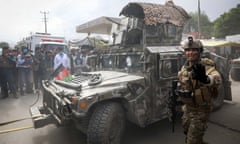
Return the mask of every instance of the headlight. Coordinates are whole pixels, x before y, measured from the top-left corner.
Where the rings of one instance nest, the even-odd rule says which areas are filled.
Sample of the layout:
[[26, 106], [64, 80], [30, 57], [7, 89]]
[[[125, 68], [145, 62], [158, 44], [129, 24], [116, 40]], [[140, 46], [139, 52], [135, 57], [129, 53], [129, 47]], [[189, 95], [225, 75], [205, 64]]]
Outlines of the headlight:
[[80, 108], [85, 109], [87, 106], [87, 102], [85, 100], [81, 100], [83, 101], [80, 101], [79, 106]]
[[[72, 105], [77, 105], [78, 104], [77, 108], [78, 107], [82, 109], [85, 109], [87, 106], [87, 102], [88, 101], [84, 100], [79, 101], [79, 98], [80, 97], [74, 96], [71, 98]], [[79, 105], [78, 103], [79, 102]]]

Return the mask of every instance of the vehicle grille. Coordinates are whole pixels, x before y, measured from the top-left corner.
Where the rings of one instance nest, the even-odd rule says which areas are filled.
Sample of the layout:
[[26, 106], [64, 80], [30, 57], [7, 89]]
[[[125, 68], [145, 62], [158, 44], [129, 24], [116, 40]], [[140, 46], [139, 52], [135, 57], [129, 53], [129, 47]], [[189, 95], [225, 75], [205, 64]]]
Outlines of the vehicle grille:
[[55, 113], [60, 116], [60, 114], [58, 108], [59, 107], [56, 107], [57, 100], [51, 95], [51, 93], [45, 90], [43, 92], [43, 100], [44, 106], [47, 106], [49, 108]]
[[80, 75], [82, 76], [77, 76], [72, 79], [71, 82], [77, 84], [81, 83], [90, 79], [91, 77], [91, 75], [86, 76], [84, 75]]

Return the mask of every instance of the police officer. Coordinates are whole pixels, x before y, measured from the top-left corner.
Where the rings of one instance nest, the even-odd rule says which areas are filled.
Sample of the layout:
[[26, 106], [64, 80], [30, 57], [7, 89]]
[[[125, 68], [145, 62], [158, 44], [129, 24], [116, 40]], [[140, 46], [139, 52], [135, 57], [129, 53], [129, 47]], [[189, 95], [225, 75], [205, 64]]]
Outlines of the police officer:
[[181, 100], [184, 104], [182, 108], [183, 111], [182, 122], [184, 133], [186, 136], [185, 140], [186, 144], [204, 144], [203, 139], [204, 133], [207, 127], [207, 123], [209, 116], [209, 114], [212, 109], [212, 104], [211, 102], [212, 98], [217, 96], [216, 91], [221, 82], [221, 78], [219, 72], [215, 69], [215, 64], [212, 60], [205, 58], [200, 58], [203, 51], [203, 46], [200, 40], [197, 40], [190, 36], [185, 41], [184, 39], [181, 43], [182, 48], [184, 49], [186, 60], [185, 64], [182, 67], [178, 74], [179, 82], [179, 95]]
[[9, 96], [8, 93], [7, 78], [7, 70], [9, 66], [9, 64], [6, 54], [7, 56], [8, 47], [5, 47], [1, 48], [0, 64], [0, 80], [1, 94], [1, 98], [7, 98]]
[[6, 47], [3, 47], [2, 56], [0, 56], [0, 78], [1, 92], [2, 98], [6, 98], [10, 95], [8, 93], [9, 89], [10, 91], [15, 98], [17, 98], [16, 90], [16, 86], [14, 82], [13, 68], [15, 67], [15, 61], [12, 54], [11, 54], [8, 46], [4, 46]]
[[40, 87], [41, 79], [41, 75], [39, 67], [42, 60], [41, 48], [37, 45], [35, 48], [35, 55], [33, 57], [33, 70], [34, 82], [34, 86], [35, 90], [39, 89]]
[[47, 50], [45, 53], [45, 56], [42, 60], [40, 64], [41, 78], [42, 80], [46, 80], [49, 79], [50, 74], [53, 72], [53, 52], [51, 50]]

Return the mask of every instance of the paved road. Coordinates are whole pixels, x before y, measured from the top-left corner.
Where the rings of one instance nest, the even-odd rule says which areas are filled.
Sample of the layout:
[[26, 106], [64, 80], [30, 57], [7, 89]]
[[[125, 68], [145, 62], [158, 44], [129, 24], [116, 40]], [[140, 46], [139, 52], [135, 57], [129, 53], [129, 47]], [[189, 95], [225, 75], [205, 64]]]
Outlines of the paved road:
[[[236, 144], [240, 143], [240, 95], [239, 97], [240, 89], [240, 82], [236, 82], [232, 82], [233, 102], [225, 102], [221, 109], [213, 113], [210, 119], [211, 121], [208, 126], [208, 130], [204, 138], [211, 144]], [[66, 144], [68, 143], [73, 144], [86, 144], [86, 136], [77, 130], [71, 127], [65, 127], [57, 128], [53, 125], [50, 125], [43, 128], [37, 129], [32, 129], [34, 128], [24, 130], [1, 134], [0, 135], [0, 144]], [[124, 140], [124, 144], [183, 144], [184, 137], [182, 133], [182, 129], [180, 125], [180, 120], [179, 118], [176, 124], [175, 133], [172, 134], [169, 122], [166, 120], [153, 124], [146, 128], [140, 128], [132, 124], [128, 124], [126, 134]], [[2, 122], [25, 117], [29, 117], [28, 107], [36, 101], [37, 97], [36, 95], [27, 95], [19, 98], [20, 99], [15, 99], [12, 97], [2, 100], [0, 100], [0, 114], [1, 112], [0, 122]], [[28, 120], [23, 121], [8, 125], [0, 127], [0, 130], [8, 129], [16, 127], [20, 127], [33, 124], [29, 118]], [[41, 103], [41, 97], [40, 100], [37, 105]]]

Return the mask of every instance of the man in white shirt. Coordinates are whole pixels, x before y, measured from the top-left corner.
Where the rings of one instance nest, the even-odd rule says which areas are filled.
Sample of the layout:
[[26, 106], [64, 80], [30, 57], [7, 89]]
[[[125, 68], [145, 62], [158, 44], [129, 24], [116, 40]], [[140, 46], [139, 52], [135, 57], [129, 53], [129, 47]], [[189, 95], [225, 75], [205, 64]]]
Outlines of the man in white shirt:
[[58, 52], [54, 58], [54, 69], [55, 71], [58, 67], [59, 66], [62, 64], [64, 67], [69, 69], [69, 71], [71, 67], [70, 60], [67, 54], [64, 53], [63, 48], [64, 47], [58, 47]]

